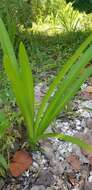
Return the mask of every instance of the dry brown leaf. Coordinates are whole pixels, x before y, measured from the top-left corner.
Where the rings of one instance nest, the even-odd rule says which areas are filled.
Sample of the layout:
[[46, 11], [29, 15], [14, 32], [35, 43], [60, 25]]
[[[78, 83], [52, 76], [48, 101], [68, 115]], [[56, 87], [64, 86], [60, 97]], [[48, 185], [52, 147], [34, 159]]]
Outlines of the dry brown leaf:
[[73, 170], [78, 171], [79, 171], [81, 167], [81, 163], [77, 155], [75, 155], [71, 154], [67, 159], [68, 162], [71, 166]]
[[23, 150], [19, 150], [21, 151], [17, 151], [14, 155], [11, 161], [10, 166], [9, 168], [12, 175], [12, 176], [17, 177], [19, 176], [29, 168], [32, 163], [32, 158], [29, 154], [29, 153]]
[[69, 173], [67, 177], [68, 177], [69, 184], [70, 182], [73, 187], [77, 185], [79, 185], [78, 181], [73, 174]]

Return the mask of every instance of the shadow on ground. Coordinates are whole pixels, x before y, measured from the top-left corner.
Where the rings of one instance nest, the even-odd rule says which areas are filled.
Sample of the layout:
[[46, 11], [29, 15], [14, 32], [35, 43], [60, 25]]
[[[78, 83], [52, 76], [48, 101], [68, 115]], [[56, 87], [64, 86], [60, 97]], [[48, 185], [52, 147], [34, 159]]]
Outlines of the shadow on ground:
[[79, 31], [77, 32], [73, 32], [61, 34], [54, 34], [53, 36], [49, 36], [44, 32], [45, 33], [40, 33], [27, 35], [26, 40], [24, 40], [28, 53], [31, 65], [33, 66], [33, 70], [36, 71], [35, 74], [45, 72], [51, 70], [53, 70], [58, 71], [66, 61], [75, 51], [79, 46], [85, 39], [88, 36], [92, 33], [92, 31], [87, 31], [83, 32]]

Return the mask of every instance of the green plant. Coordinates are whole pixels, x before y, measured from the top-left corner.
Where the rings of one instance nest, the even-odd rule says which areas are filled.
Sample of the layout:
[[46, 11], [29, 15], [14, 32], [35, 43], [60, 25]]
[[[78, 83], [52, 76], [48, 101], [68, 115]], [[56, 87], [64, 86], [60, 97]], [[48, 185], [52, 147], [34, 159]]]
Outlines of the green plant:
[[73, 3], [71, 2], [67, 3], [66, 0], [44, 0], [46, 1], [40, 0], [36, 0], [33, 2], [32, 0], [32, 7], [34, 15], [34, 20], [39, 26], [43, 24], [49, 24], [49, 26], [51, 25], [55, 28], [60, 30], [60, 29], [65, 31], [68, 32], [74, 31], [82, 29], [84, 30], [85, 29], [84, 24], [84, 17], [86, 17], [86, 14], [82, 13], [81, 13], [77, 10], [73, 8]]
[[[0, 112], [0, 143], [2, 140], [3, 137], [4, 139], [4, 135], [6, 131], [6, 130], [9, 126], [9, 124], [8, 120], [3, 112]], [[4, 176], [6, 171], [8, 167], [8, 165], [0, 149], [0, 176]]]
[[9, 126], [9, 122], [7, 118], [6, 117], [5, 113], [1, 112], [0, 113], [0, 140], [2, 138], [5, 133], [6, 130]]
[[8, 165], [4, 157], [0, 154], [0, 176], [4, 176], [6, 171], [7, 171], [8, 167]]
[[70, 2], [67, 4], [65, 0], [62, 0], [60, 4], [60, 8], [57, 14], [57, 23], [59, 19], [59, 21], [61, 25], [66, 32], [75, 31], [81, 29], [81, 22], [83, 25], [83, 16], [84, 14], [79, 12], [78, 10], [74, 10], [73, 5], [74, 4]]
[[7, 14], [10, 15], [11, 19], [13, 19], [14, 23], [15, 21], [17, 25], [18, 24], [25, 25], [25, 26], [29, 23], [30, 26], [31, 24], [31, 4], [24, 0], [3, 0], [1, 1], [0, 2], [0, 15], [5, 21], [6, 26], [7, 24]]
[[[88, 150], [92, 151], [92, 146], [77, 138], [62, 134], [52, 133], [46, 133], [46, 130], [51, 122], [56, 118], [60, 111], [62, 111], [65, 106], [75, 94], [78, 89], [79, 89], [81, 85], [92, 73], [92, 66], [85, 68], [85, 67], [89, 62], [92, 58], [92, 46], [88, 47], [88, 46], [92, 40], [92, 35], [87, 38], [84, 42], [77, 50], [73, 56], [69, 59], [62, 69], [55, 78], [51, 85], [50, 86], [47, 93], [44, 97], [37, 113], [37, 115], [35, 111], [35, 106], [33, 81], [32, 72], [29, 63], [28, 57], [24, 46], [22, 42], [20, 43], [18, 61], [17, 59], [10, 41], [9, 36], [5, 28], [3, 21], [0, 18], [0, 40], [4, 53], [4, 66], [9, 78], [11, 82], [12, 87], [16, 97], [16, 100], [24, 117], [31, 145], [33, 144], [35, 146], [39, 140], [43, 138], [54, 137], [74, 143], [79, 145], [87, 150]], [[80, 74], [81, 70], [84, 71], [82, 75]]]
[[[15, 141], [16, 138], [19, 137], [19, 133], [13, 129], [13, 132], [11, 127], [11, 129], [9, 129], [10, 125], [9, 124], [10, 122], [8, 118], [7, 118], [5, 113], [0, 111], [0, 176], [4, 177], [8, 168], [9, 160], [9, 153], [10, 149]], [[9, 112], [8, 115], [9, 117]]]
[[13, 44], [15, 42], [15, 38], [17, 33], [19, 32], [19, 28], [22, 26], [26, 28], [27, 27], [31, 27], [32, 25], [31, 6], [27, 1], [23, 0], [4, 0], [0, 1], [0, 17], [2, 17], [2, 20], [3, 18], [5, 24], [10, 37]]

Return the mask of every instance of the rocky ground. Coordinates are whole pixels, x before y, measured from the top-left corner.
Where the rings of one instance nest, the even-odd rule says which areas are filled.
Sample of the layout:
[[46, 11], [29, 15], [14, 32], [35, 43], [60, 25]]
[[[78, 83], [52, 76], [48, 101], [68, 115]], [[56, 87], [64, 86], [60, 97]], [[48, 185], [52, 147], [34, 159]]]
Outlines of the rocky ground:
[[[52, 139], [50, 138], [41, 142], [40, 143], [41, 151], [31, 152], [33, 161], [32, 166], [22, 176], [18, 177], [12, 177], [9, 172], [5, 180], [2, 179], [0, 182], [0, 190], [92, 190], [92, 154], [88, 154], [82, 150], [78, 146], [56, 139]], [[92, 103], [91, 92], [84, 93], [86, 86], [91, 84], [87, 83], [87, 84], [82, 86], [82, 90], [72, 103], [66, 108], [67, 110], [57, 118], [57, 120], [48, 128], [49, 132], [53, 131], [54, 132], [64, 133], [64, 134], [81, 136], [89, 142], [92, 143], [91, 135], [92, 133]], [[40, 99], [43, 94], [43, 89], [46, 89], [41, 83], [36, 88], [36, 93], [38, 101], [40, 101]]]

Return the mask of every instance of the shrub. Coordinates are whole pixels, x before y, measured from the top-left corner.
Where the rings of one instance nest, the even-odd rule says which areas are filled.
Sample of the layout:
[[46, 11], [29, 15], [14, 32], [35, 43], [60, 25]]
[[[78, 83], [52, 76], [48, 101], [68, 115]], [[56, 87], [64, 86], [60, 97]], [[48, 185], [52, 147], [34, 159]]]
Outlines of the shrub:
[[[7, 118], [6, 117], [5, 113], [1, 112], [0, 113], [0, 142], [2, 142], [2, 139], [6, 138], [4, 136], [6, 131], [9, 126], [9, 122]], [[1, 148], [2, 150], [1, 144], [0, 146], [0, 176], [4, 176], [7, 169], [8, 169], [8, 165], [2, 153]]]
[[66, 0], [51, 0], [41, 1], [43, 0], [38, 1], [36, 0], [36, 2], [32, 4], [32, 8], [34, 16], [34, 21], [38, 24], [39, 22], [39, 25], [43, 23], [47, 23], [52, 24], [55, 26], [59, 26], [59, 29], [61, 26], [61, 30], [63, 30], [67, 32], [83, 29], [83, 26], [85, 30], [84, 24], [84, 19], [85, 15], [84, 13], [80, 13], [79, 11], [74, 9], [73, 7], [73, 3], [72, 2], [66, 3]]
[[22, 25], [25, 27], [30, 27], [32, 26], [32, 22], [31, 17], [32, 19], [31, 15], [32, 17], [31, 9], [31, 5], [25, 1], [23, 0], [4, 0], [0, 1], [0, 16], [4, 21], [7, 29], [9, 33], [10, 37], [12, 41], [13, 42], [14, 42], [15, 36], [17, 32], [19, 26]]
[[81, 22], [83, 19], [82, 20], [83, 14], [81, 14], [78, 10], [74, 10], [73, 5], [70, 1], [68, 4], [67, 4], [65, 0], [62, 0], [59, 6], [60, 6], [57, 16], [57, 21], [58, 19], [60, 23], [64, 30], [68, 32], [77, 30], [81, 29]]

